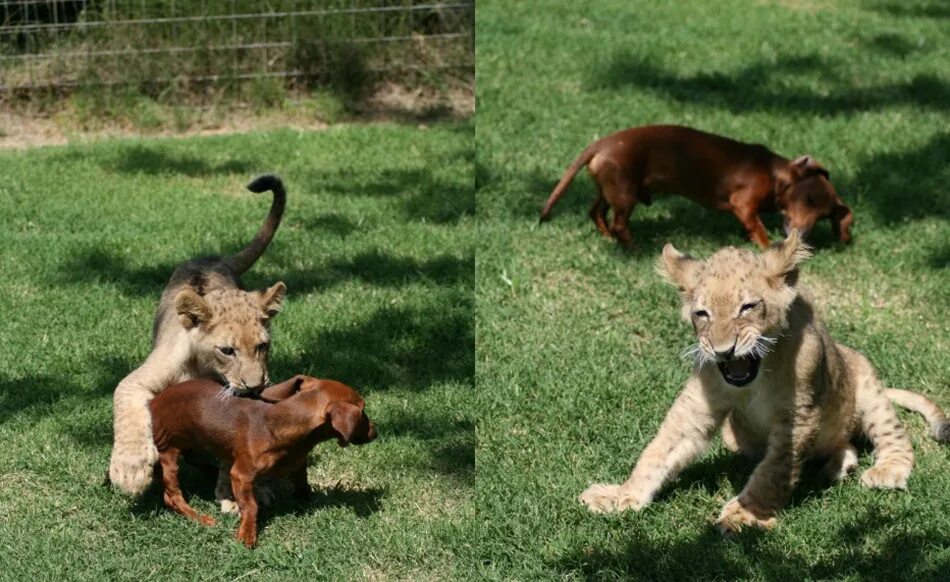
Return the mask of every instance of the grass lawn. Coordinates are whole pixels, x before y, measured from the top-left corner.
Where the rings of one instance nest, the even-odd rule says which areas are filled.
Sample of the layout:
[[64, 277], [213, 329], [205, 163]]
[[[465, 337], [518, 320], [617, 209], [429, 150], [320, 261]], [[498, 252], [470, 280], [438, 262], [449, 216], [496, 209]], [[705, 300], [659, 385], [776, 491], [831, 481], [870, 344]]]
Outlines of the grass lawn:
[[[0, 580], [83, 579], [447, 579], [461, 575], [474, 551], [474, 276], [473, 123], [418, 127], [391, 125], [341, 127], [319, 132], [282, 131], [184, 140], [128, 140], [0, 154], [0, 314]], [[238, 519], [225, 516], [216, 527], [202, 527], [166, 510], [156, 490], [136, 503], [102, 486], [112, 441], [111, 394], [117, 382], [148, 355], [152, 316], [164, 283], [177, 263], [197, 255], [235, 252], [254, 235], [270, 206], [270, 194], [259, 196], [243, 190], [250, 178], [265, 171], [279, 171], [289, 190], [287, 211], [273, 244], [243, 280], [252, 289], [283, 279], [289, 289], [284, 311], [275, 321], [270, 375], [277, 381], [299, 372], [344, 381], [360, 389], [382, 436], [369, 446], [341, 449], [327, 442], [313, 453], [308, 479], [318, 493], [308, 506], [295, 505], [287, 496], [265, 515], [257, 549], [250, 552], [234, 539]], [[215, 512], [212, 482], [194, 469], [183, 476], [184, 493], [201, 512]]]
[[[622, 482], [654, 433], [690, 371], [678, 354], [691, 342], [692, 329], [680, 320], [677, 294], [653, 272], [654, 261], [665, 241], [704, 257], [725, 244], [750, 246], [732, 215], [707, 211], [681, 198], [665, 198], [635, 209], [630, 226], [639, 249], [625, 253], [598, 235], [586, 212], [595, 190], [586, 173], [579, 176], [543, 228], [535, 224], [543, 202], [569, 163], [592, 140], [628, 126], [675, 122], [769, 146], [786, 157], [810, 153], [827, 166], [840, 193], [856, 212], [855, 242], [847, 248], [833, 242], [827, 220], [815, 228], [816, 257], [804, 267], [803, 282], [815, 290], [833, 337], [868, 354], [887, 384], [922, 391], [950, 409], [950, 191], [950, 33], [945, 2], [827, 1], [542, 2], [480, 1], [477, 16], [477, 76], [476, 179], [479, 220], [476, 290], [477, 504], [481, 533], [481, 575], [499, 579], [799, 579], [808, 578], [945, 580], [950, 573], [950, 448], [934, 442], [920, 416], [900, 413], [914, 443], [918, 462], [905, 493], [869, 491], [852, 480], [826, 490], [807, 478], [771, 533], [747, 532], [735, 544], [722, 540], [710, 525], [723, 504], [741, 488], [755, 465], [726, 452], [718, 441], [644, 512], [605, 516], [588, 513], [576, 497], [591, 482]], [[775, 215], [768, 224], [775, 239], [782, 221]], [[860, 469], [872, 463], [865, 451]]]

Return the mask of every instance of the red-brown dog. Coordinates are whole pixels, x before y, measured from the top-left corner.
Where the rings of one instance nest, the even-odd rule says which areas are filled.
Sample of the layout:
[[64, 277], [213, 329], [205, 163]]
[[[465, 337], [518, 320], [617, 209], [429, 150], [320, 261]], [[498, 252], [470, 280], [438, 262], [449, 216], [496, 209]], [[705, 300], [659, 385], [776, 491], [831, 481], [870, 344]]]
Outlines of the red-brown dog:
[[289, 476], [297, 496], [307, 496], [310, 492], [306, 474], [308, 453], [317, 443], [336, 438], [341, 446], [368, 443], [376, 437], [376, 429], [364, 412], [364, 401], [355, 390], [339, 382], [298, 375], [285, 382], [269, 387], [261, 392], [261, 399], [226, 396], [222, 399], [222, 385], [214, 381], [201, 379], [187, 381], [168, 388], [150, 402], [154, 440], [159, 451], [165, 503], [170, 509], [206, 525], [215, 524], [211, 517], [197, 513], [183, 498], [178, 481], [178, 461], [181, 451], [200, 450], [214, 454], [222, 464], [230, 464], [231, 486], [241, 514], [237, 537], [249, 548], [256, 544], [258, 506], [253, 489], [254, 480], [261, 475]]
[[[747, 230], [752, 241], [764, 248], [770, 243], [766, 231], [758, 215], [758, 211], [781, 211], [785, 217], [785, 230], [796, 229], [806, 235], [820, 218], [830, 218], [835, 236], [843, 242], [849, 242], [853, 213], [841, 200], [829, 180], [829, 173], [809, 155], [791, 161], [772, 152], [763, 145], [748, 144], [685, 127], [665, 125], [655, 125], [628, 129], [605, 137], [588, 146], [570, 166], [551, 194], [541, 214], [541, 223], [548, 219], [552, 208], [581, 168], [586, 165], [598, 188], [599, 195], [588, 212], [604, 236], [613, 236], [624, 246], [632, 242], [627, 219], [637, 202], [651, 205], [653, 192], [672, 193], [687, 197], [706, 207], [731, 211]], [[613, 209], [613, 223], [608, 227], [606, 222], [608, 206]]]

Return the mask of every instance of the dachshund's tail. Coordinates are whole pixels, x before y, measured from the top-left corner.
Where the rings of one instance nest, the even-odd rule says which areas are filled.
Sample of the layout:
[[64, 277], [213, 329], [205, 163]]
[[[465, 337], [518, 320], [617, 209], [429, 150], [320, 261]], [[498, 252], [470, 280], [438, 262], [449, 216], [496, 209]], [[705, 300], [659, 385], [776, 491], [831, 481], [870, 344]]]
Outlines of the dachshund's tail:
[[586, 148], [572, 163], [568, 168], [552, 192], [545, 205], [541, 213], [539, 222], [544, 223], [549, 219], [551, 210], [563, 194], [581, 168], [588, 164], [593, 157], [599, 150], [599, 143], [595, 142]]

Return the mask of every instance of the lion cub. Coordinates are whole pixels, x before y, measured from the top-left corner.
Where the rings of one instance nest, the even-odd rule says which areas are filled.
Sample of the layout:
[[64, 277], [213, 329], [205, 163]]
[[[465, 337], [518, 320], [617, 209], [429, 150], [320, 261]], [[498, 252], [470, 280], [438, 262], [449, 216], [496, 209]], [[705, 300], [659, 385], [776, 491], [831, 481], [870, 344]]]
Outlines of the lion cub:
[[247, 186], [255, 194], [271, 190], [274, 196], [267, 218], [254, 239], [242, 250], [231, 256], [198, 258], [185, 262], [176, 268], [162, 294], [153, 325], [153, 348], [145, 362], [122, 380], [114, 391], [114, 445], [110, 459], [109, 480], [124, 493], [137, 494], [143, 492], [152, 481], [153, 466], [159, 458], [154, 444], [148, 402], [168, 386], [190, 379], [204, 377], [219, 379], [233, 392], [261, 391], [268, 383], [269, 321], [280, 311], [286, 287], [281, 281], [261, 291], [245, 291], [239, 277], [253, 265], [268, 246], [280, 222], [285, 206], [286, 194], [281, 179], [265, 174]]
[[761, 459], [742, 491], [725, 505], [715, 525], [723, 535], [732, 535], [746, 525], [770, 529], [775, 523], [775, 513], [787, 503], [804, 461], [811, 458], [826, 459], [823, 471], [832, 480], [846, 476], [857, 467], [857, 453], [850, 440], [862, 432], [873, 442], [875, 464], [860, 477], [863, 486], [904, 489], [914, 461], [910, 440], [899, 422], [891, 401], [925, 415], [938, 441], [950, 442], [950, 424], [938, 406], [918, 393], [884, 388], [869, 361], [856, 351], [833, 341], [819, 319], [810, 296], [798, 284], [798, 265], [811, 255], [795, 231], [782, 243], [778, 243], [760, 255], [733, 246], [722, 249], [706, 260], [695, 259], [666, 244], [657, 269], [681, 291], [684, 318], [692, 322], [699, 343], [690, 351], [696, 356], [695, 370], [664, 419], [655, 438], [642, 453], [630, 477], [621, 485], [593, 484], [579, 498], [593, 512], [637, 510], [649, 504], [661, 487], [702, 451], [720, 426], [726, 447]]

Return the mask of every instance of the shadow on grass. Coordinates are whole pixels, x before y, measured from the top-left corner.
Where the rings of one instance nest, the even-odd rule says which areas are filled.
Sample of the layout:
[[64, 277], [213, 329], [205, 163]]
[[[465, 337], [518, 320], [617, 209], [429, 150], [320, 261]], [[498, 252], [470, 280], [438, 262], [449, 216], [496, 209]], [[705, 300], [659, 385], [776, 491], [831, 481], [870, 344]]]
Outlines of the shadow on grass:
[[869, 39], [862, 39], [861, 44], [871, 50], [881, 54], [901, 59], [905, 59], [915, 53], [920, 53], [929, 52], [929, 48], [926, 48], [921, 44], [908, 39], [900, 35], [891, 33], [876, 35]]
[[[274, 280], [283, 280], [292, 295], [326, 290], [349, 281], [355, 281], [372, 286], [393, 288], [420, 282], [449, 285], [474, 278], [474, 257], [459, 257], [443, 255], [421, 260], [419, 259], [393, 256], [382, 251], [368, 251], [351, 258], [330, 260], [324, 264], [305, 269], [282, 266], [281, 257], [277, 256], [270, 259], [270, 269], [278, 273]], [[78, 252], [65, 260], [51, 282], [58, 284], [91, 285], [113, 284], [124, 296], [159, 296], [177, 265], [170, 263], [138, 267], [129, 265], [127, 258], [108, 250], [97, 249]], [[257, 278], [252, 271], [243, 277], [246, 282]]]
[[950, 133], [944, 132], [933, 137], [919, 148], [895, 153], [881, 153], [864, 162], [853, 178], [842, 183], [839, 190], [846, 201], [848, 191], [862, 191], [862, 206], [869, 207], [878, 222], [885, 225], [935, 216], [950, 220], [950, 198], [946, 193], [946, 186], [950, 176]]
[[126, 258], [112, 251], [105, 249], [95, 249], [78, 252], [65, 259], [58, 271], [53, 277], [53, 284], [70, 284], [94, 286], [105, 285], [114, 285], [124, 296], [159, 296], [178, 264], [166, 263], [138, 267], [130, 266]]
[[418, 413], [407, 411], [379, 426], [380, 430], [395, 437], [406, 436], [425, 443], [430, 459], [430, 469], [469, 485], [474, 485], [475, 475], [475, 425], [471, 420], [452, 417], [453, 410], [442, 410], [434, 414]]
[[868, 8], [874, 11], [884, 13], [896, 17], [942, 19], [950, 19], [950, 5], [941, 0], [926, 2], [919, 1], [897, 2], [890, 2], [872, 5]]
[[351, 234], [359, 228], [359, 224], [340, 214], [331, 213], [314, 216], [306, 219], [302, 223], [304, 228], [311, 231], [324, 232], [333, 234], [344, 238]]
[[[262, 535], [266, 526], [272, 519], [284, 515], [307, 515], [323, 510], [337, 508], [349, 509], [357, 518], [365, 519], [383, 508], [381, 502], [386, 490], [377, 488], [347, 488], [339, 485], [329, 488], [313, 490], [307, 499], [294, 498], [289, 482], [285, 479], [269, 479], [269, 486], [273, 488], [275, 495], [273, 503], [268, 506], [261, 506], [258, 518], [258, 535]], [[198, 499], [218, 507], [214, 492], [217, 478], [217, 467], [183, 461], [180, 465], [179, 481], [181, 490], [189, 504]], [[164, 505], [160, 478], [156, 479], [146, 493], [135, 500], [131, 507], [132, 513], [147, 516], [170, 510]], [[236, 532], [238, 518], [223, 516], [216, 510], [210, 514], [218, 522], [214, 527], [226, 527], [229, 520], [233, 520]]]
[[[327, 194], [350, 197], [359, 196], [391, 198], [397, 201], [402, 214], [406, 219], [444, 224], [451, 224], [475, 214], [475, 202], [471, 184], [463, 181], [444, 179], [436, 175], [429, 169], [400, 169], [385, 169], [374, 174], [367, 182], [355, 182], [350, 169], [334, 171], [314, 171], [305, 179], [319, 195]], [[467, 150], [446, 154], [449, 163], [470, 157]]]
[[215, 164], [210, 163], [199, 156], [176, 153], [171, 153], [158, 146], [135, 146], [123, 150], [121, 154], [114, 160], [103, 164], [104, 169], [121, 173], [154, 175], [175, 174], [185, 175], [191, 177], [202, 177], [214, 175], [247, 174], [257, 167], [257, 163], [246, 160], [237, 159]]
[[[14, 418], [25, 418], [33, 420], [46, 416], [59, 414], [65, 407], [74, 408], [81, 407], [93, 401], [109, 397], [118, 383], [132, 368], [129, 364], [119, 358], [105, 358], [95, 367], [98, 371], [97, 378], [88, 385], [80, 385], [74, 381], [43, 374], [21, 378], [0, 380], [0, 425]], [[111, 442], [111, 426], [108, 426], [109, 438]]]
[[420, 282], [427, 282], [442, 286], [449, 285], [474, 278], [474, 257], [438, 256], [422, 260], [404, 257], [397, 257], [375, 250], [362, 253], [352, 258], [332, 260], [309, 269], [281, 268], [279, 259], [277, 265], [278, 278], [286, 283], [291, 293], [306, 293], [325, 290], [349, 281], [357, 281], [370, 286], [393, 288]]
[[[908, 82], [880, 84], [872, 87], [854, 87], [850, 79], [834, 76], [825, 57], [815, 55], [783, 57], [775, 62], [755, 62], [731, 73], [709, 72], [682, 74], [666, 70], [642, 55], [618, 54], [604, 66], [596, 69], [591, 84], [600, 89], [617, 90], [628, 88], [655, 93], [665, 98], [692, 105], [708, 106], [736, 113], [763, 111], [788, 115], [807, 114], [833, 115], [871, 110], [891, 106], [908, 106], [943, 111], [950, 109], [950, 85], [935, 75], [919, 74]], [[774, 82], [777, 80], [815, 74], [832, 78], [836, 88], [826, 92], [803, 87], [787, 86]]]
[[417, 390], [425, 390], [435, 383], [452, 382], [474, 385], [474, 338], [473, 319], [474, 297], [461, 292], [445, 293], [431, 290], [433, 297], [423, 306], [393, 306], [378, 310], [367, 319], [358, 324], [321, 331], [307, 342], [303, 355], [290, 361], [275, 353], [272, 363], [273, 369], [324, 377], [341, 379], [368, 392], [396, 386]]
[[[689, 579], [701, 572], [703, 579], [754, 579], [775, 580], [827, 579], [855, 575], [861, 579], [934, 579], [941, 567], [929, 560], [930, 548], [950, 544], [950, 533], [939, 531], [939, 526], [932, 526], [928, 531], [909, 533], [900, 525], [906, 518], [872, 507], [853, 509], [848, 521], [840, 525], [835, 533], [822, 533], [823, 537], [841, 540], [842, 546], [837, 554], [805, 557], [768, 544], [770, 533], [757, 530], [745, 530], [733, 541], [725, 540], [710, 523], [699, 537], [687, 540], [672, 540], [663, 537], [630, 539], [620, 551], [577, 549], [553, 564], [562, 576], [579, 574], [583, 577], [631, 576], [640, 579]], [[697, 486], [712, 495], [719, 491], [721, 478], [727, 478], [734, 491], [741, 491], [759, 461], [722, 449], [685, 469], [678, 478], [665, 488], [656, 501], [659, 506], [676, 491]], [[801, 479], [783, 513], [814, 501], [831, 487], [858, 487], [857, 478], [853, 476], [841, 483], [832, 484], [820, 476], [821, 460], [806, 463]], [[871, 454], [872, 446], [866, 439], [858, 439], [855, 443], [860, 456]], [[867, 536], [886, 532], [887, 537], [882, 546], [870, 543]]]
[[[780, 581], [810, 579], [836, 579], [853, 576], [859, 579], [887, 580], [916, 579], [940, 579], [942, 565], [929, 559], [930, 548], [948, 544], [948, 535], [934, 526], [924, 531], [908, 532], [899, 526], [904, 516], [887, 515], [875, 508], [854, 508], [846, 522], [824, 536], [839, 540], [839, 551], [805, 556], [776, 548], [768, 542], [769, 533], [753, 532], [739, 536], [736, 542], [726, 541], [710, 527], [697, 538], [688, 540], [638, 537], [627, 542], [620, 551], [576, 550], [552, 564], [561, 576], [577, 576], [598, 579], [629, 576], [636, 579], [679, 580], [692, 578], [701, 572], [702, 579], [756, 579]], [[868, 532], [888, 532], [882, 544], [868, 544]]]

